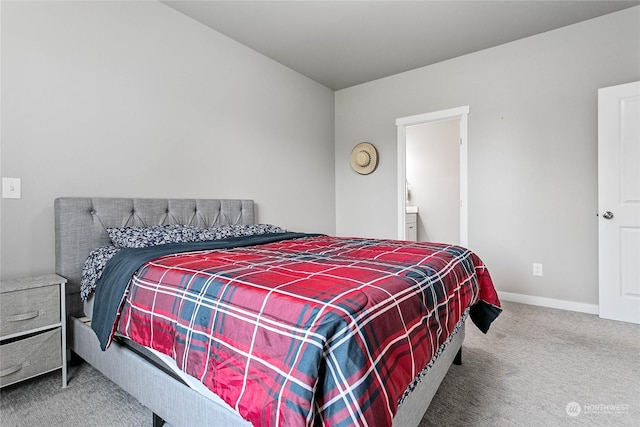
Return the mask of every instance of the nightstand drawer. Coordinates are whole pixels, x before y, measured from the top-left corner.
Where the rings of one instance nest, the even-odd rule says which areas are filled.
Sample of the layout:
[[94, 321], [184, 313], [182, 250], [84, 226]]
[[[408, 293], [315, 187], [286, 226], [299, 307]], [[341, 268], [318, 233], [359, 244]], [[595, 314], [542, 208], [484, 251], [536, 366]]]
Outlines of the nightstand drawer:
[[62, 367], [61, 340], [61, 329], [56, 329], [4, 344], [0, 345], [0, 386], [4, 386], [16, 382]]
[[0, 336], [4, 336], [37, 328], [61, 322], [60, 321], [60, 286], [54, 285], [3, 293], [0, 303]]

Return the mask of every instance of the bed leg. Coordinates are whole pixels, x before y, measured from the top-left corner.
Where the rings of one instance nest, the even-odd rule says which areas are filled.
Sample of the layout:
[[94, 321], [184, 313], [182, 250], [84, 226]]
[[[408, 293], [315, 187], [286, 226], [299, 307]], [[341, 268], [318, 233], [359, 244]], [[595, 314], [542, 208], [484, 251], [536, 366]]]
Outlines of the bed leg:
[[158, 414], [153, 413], [153, 424], [152, 422], [153, 427], [160, 427], [164, 426], [165, 422], [162, 418], [157, 415]]
[[83, 359], [74, 352], [70, 350], [68, 350], [68, 354], [67, 358], [68, 366], [77, 366], [83, 363], [84, 361]]
[[460, 347], [454, 359], [453, 363], [456, 365], [462, 365], [462, 347]]

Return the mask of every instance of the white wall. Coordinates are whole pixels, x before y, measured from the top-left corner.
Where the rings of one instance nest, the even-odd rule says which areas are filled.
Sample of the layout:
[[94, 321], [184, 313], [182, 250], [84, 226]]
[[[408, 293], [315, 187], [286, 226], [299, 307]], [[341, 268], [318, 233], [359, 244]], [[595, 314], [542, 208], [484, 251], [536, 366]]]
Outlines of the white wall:
[[406, 127], [406, 177], [411, 186], [410, 199], [409, 204], [420, 207], [417, 217], [417, 226], [418, 240], [459, 244], [460, 238], [460, 118]]
[[256, 200], [259, 221], [278, 224], [293, 230], [335, 233], [334, 164], [334, 92], [157, 2], [1, 2], [1, 157], [2, 177], [21, 177], [23, 197], [19, 200], [3, 199], [1, 207], [2, 278], [53, 272], [54, 266], [53, 200], [58, 196], [248, 198]]
[[[337, 234], [395, 238], [397, 229], [396, 118], [468, 105], [470, 109], [468, 151], [469, 173], [469, 245], [487, 263], [499, 291], [597, 305], [597, 88], [640, 80], [640, 6], [493, 48], [336, 92], [336, 186]], [[350, 170], [348, 159], [352, 146], [361, 141], [371, 141], [379, 150], [379, 167], [371, 176], [359, 176]], [[544, 263], [544, 277], [532, 277], [532, 262]]]

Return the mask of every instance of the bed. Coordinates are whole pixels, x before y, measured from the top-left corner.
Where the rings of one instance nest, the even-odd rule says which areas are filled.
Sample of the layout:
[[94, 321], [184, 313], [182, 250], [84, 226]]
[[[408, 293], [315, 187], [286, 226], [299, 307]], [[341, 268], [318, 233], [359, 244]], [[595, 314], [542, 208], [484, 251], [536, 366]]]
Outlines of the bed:
[[[223, 363], [202, 362], [203, 366], [216, 365], [214, 370], [223, 378], [228, 371], [231, 382], [243, 377], [243, 392], [227, 391], [232, 386], [227, 384], [215, 389], [219, 393], [207, 393], [194, 384], [193, 377], [183, 373], [184, 363], [179, 370], [158, 350], [150, 350], [144, 345], [137, 344], [134, 340], [145, 342], [144, 326], [131, 332], [126, 325], [136, 318], [136, 301], [128, 302], [128, 296], [139, 293], [128, 288], [138, 282], [145, 284], [158, 272], [152, 268], [166, 268], [161, 276], [166, 276], [169, 269], [163, 262], [172, 263], [179, 255], [155, 252], [159, 247], [161, 251], [168, 249], [172, 244], [158, 246], [149, 251], [150, 259], [144, 261], [145, 269], [131, 266], [131, 256], [120, 256], [142, 278], [136, 281], [132, 279], [130, 284], [121, 284], [124, 303], [118, 307], [113, 325], [107, 325], [113, 315], [104, 315], [108, 320], [102, 319], [102, 311], [86, 308], [80, 297], [80, 284], [83, 266], [87, 257], [93, 249], [113, 244], [106, 229], [129, 227], [143, 227], [173, 224], [204, 228], [228, 225], [255, 225], [254, 203], [250, 200], [176, 199], [86, 198], [60, 198], [55, 200], [56, 273], [68, 279], [67, 294], [67, 303], [69, 319], [69, 346], [73, 353], [93, 366], [150, 409], [153, 414], [153, 425], [161, 426], [165, 421], [175, 427], [211, 424], [224, 426], [253, 425], [244, 418], [252, 419], [254, 425], [312, 425], [316, 424], [335, 425], [342, 423], [346, 425], [377, 425], [414, 426], [418, 425], [439, 385], [453, 361], [460, 363], [465, 321], [468, 315], [479, 328], [486, 333], [490, 324], [500, 313], [500, 304], [487, 271], [477, 256], [464, 248], [451, 247], [446, 249], [455, 251], [454, 259], [464, 260], [470, 272], [467, 277], [458, 276], [453, 286], [459, 294], [470, 293], [466, 297], [468, 303], [455, 309], [436, 302], [442, 300], [447, 301], [451, 296], [439, 295], [431, 312], [446, 310], [437, 328], [438, 340], [436, 345], [431, 341], [433, 349], [418, 358], [418, 351], [408, 357], [403, 348], [399, 347], [393, 352], [379, 352], [379, 348], [396, 348], [385, 340], [384, 335], [377, 332], [384, 328], [384, 323], [375, 324], [373, 319], [378, 317], [378, 312], [372, 314], [370, 299], [389, 291], [381, 286], [378, 294], [366, 294], [364, 304], [369, 304], [369, 311], [361, 329], [355, 334], [359, 344], [353, 344], [345, 338], [337, 339], [334, 325], [327, 329], [329, 335], [323, 335], [315, 329], [312, 335], [316, 333], [323, 345], [315, 345], [321, 350], [314, 350], [318, 360], [306, 355], [294, 358], [298, 364], [300, 359], [315, 361], [307, 363], [311, 366], [318, 362], [323, 366], [315, 370], [308, 383], [296, 376], [287, 377], [286, 383], [296, 383], [288, 395], [269, 387], [267, 392], [255, 386], [269, 381], [278, 382], [270, 378], [262, 377], [258, 380], [255, 371], [249, 371], [250, 364], [246, 362], [247, 372], [239, 377], [232, 377], [241, 369], [231, 363], [236, 357], [227, 357]], [[238, 268], [230, 268], [225, 264], [226, 272], [222, 274], [209, 267], [205, 268], [214, 272], [212, 278], [199, 281], [206, 284], [223, 282], [226, 289], [232, 289], [239, 294], [244, 291], [244, 279], [248, 273], [263, 265], [268, 265], [269, 275], [259, 274], [267, 279], [257, 287], [271, 287], [266, 291], [271, 299], [275, 289], [284, 289], [282, 284], [271, 285], [269, 281], [280, 280], [279, 276], [270, 273], [288, 274], [293, 270], [303, 268], [306, 275], [310, 267], [324, 263], [326, 252], [336, 251], [335, 245], [341, 245], [338, 250], [341, 254], [348, 248], [350, 260], [354, 255], [360, 257], [357, 263], [361, 270], [369, 268], [372, 264], [367, 251], [376, 250], [382, 244], [385, 251], [375, 253], [378, 258], [383, 253], [396, 253], [410, 247], [411, 243], [405, 242], [338, 238], [327, 236], [285, 232], [219, 240], [214, 242], [180, 243], [181, 256], [195, 256], [219, 263], [235, 262], [234, 266], [242, 265], [244, 269], [237, 279], [227, 281], [230, 269], [237, 272]], [[431, 286], [424, 277], [426, 269], [412, 266], [412, 273], [403, 279], [427, 286], [435, 297], [435, 286]], [[390, 378], [393, 372], [406, 365], [405, 360], [423, 360], [418, 366], [413, 366], [404, 376], [404, 383], [396, 384]], [[300, 328], [292, 329], [284, 335], [272, 322], [270, 328], [262, 327], [278, 336], [299, 334], [305, 336], [305, 346], [310, 347], [309, 332]], [[350, 378], [348, 387], [344, 388], [339, 384], [330, 386], [340, 391], [329, 392], [329, 382], [346, 375]], [[96, 292], [94, 303], [102, 308], [108, 299], [105, 295], [114, 292], [109, 285], [109, 291]], [[334, 350], [327, 346], [326, 342], [349, 342], [348, 351]], [[350, 275], [345, 278], [338, 275], [340, 280], [323, 290], [324, 294], [331, 293], [336, 286], [345, 286], [343, 282], [351, 280]], [[260, 393], [274, 393], [273, 399], [281, 403], [265, 414], [265, 408], [272, 404]], [[446, 276], [444, 272], [458, 261], [453, 260], [436, 271], [432, 271], [427, 275]], [[374, 354], [373, 360], [358, 362], [361, 357], [353, 357], [354, 352]], [[317, 308], [314, 304], [324, 297], [315, 295], [310, 298], [315, 315], [326, 308]], [[315, 274], [309, 276], [317, 278], [313, 288], [324, 286], [324, 281], [318, 282], [318, 277], [329, 277]], [[428, 338], [420, 334], [412, 334], [413, 340], [422, 342]], [[289, 312], [287, 303], [274, 306], [284, 313]], [[178, 337], [179, 342], [186, 340], [195, 329], [191, 327], [183, 337]], [[390, 311], [388, 301], [375, 306], [385, 308], [378, 311]], [[254, 296], [242, 299], [242, 309], [253, 300]], [[331, 271], [342, 270], [348, 271], [347, 266], [331, 266]], [[393, 308], [401, 314], [395, 316], [404, 319], [406, 309]], [[234, 396], [240, 394], [244, 396], [230, 403], [228, 393]], [[367, 396], [361, 401], [357, 395], [363, 387]], [[389, 359], [380, 370], [376, 363], [385, 358]], [[253, 356], [242, 357], [237, 355], [237, 360], [254, 360]], [[126, 339], [117, 339], [117, 332], [130, 336]], [[237, 310], [238, 306], [232, 302], [226, 310]], [[291, 304], [291, 312], [300, 317], [305, 309], [297, 313]], [[250, 408], [253, 400], [260, 402], [258, 408]], [[388, 277], [403, 274], [389, 273], [382, 280], [392, 280]], [[296, 256], [296, 268], [292, 267], [291, 256]], [[249, 255], [253, 257], [258, 256], [266, 258], [246, 260]], [[146, 278], [140, 271], [151, 271]], [[343, 305], [338, 304], [340, 312], [346, 310]], [[269, 320], [279, 313], [269, 313]], [[367, 362], [366, 369], [357, 364]], [[282, 372], [283, 366], [271, 370]], [[210, 316], [217, 316], [216, 311], [212, 309]], [[145, 251], [131, 250], [135, 255]], [[207, 376], [210, 385], [212, 381], [210, 372]], [[209, 305], [218, 304], [217, 300], [212, 300]], [[474, 287], [467, 287], [470, 282], [475, 283]], [[403, 340], [394, 336], [392, 341]], [[346, 370], [355, 365], [352, 372]], [[114, 259], [127, 251], [123, 250]], [[107, 326], [110, 333], [104, 334]], [[286, 267], [282, 267], [284, 256]], [[197, 281], [191, 277], [189, 283]], [[179, 266], [185, 261], [180, 258]], [[388, 394], [393, 397], [379, 397]], [[156, 325], [151, 330], [159, 330]], [[375, 328], [375, 333], [367, 329]], [[382, 342], [372, 342], [379, 338]], [[243, 316], [235, 315], [236, 320]], [[173, 324], [175, 318], [167, 323]], [[266, 341], [276, 339], [272, 336]], [[353, 252], [354, 245], [359, 247]], [[313, 397], [308, 400], [309, 392]], [[194, 275], [200, 277], [200, 271]], [[412, 376], [407, 381], [407, 374]], [[385, 401], [381, 406], [378, 401]], [[244, 242], [239, 246], [238, 240]], [[147, 268], [150, 263], [155, 266]], [[361, 298], [360, 291], [356, 297]], [[349, 304], [356, 300], [351, 298]], [[297, 351], [302, 352], [299, 345]], [[250, 267], [245, 267], [249, 261]], [[399, 388], [404, 392], [398, 393]], [[374, 244], [379, 246], [366, 246]], [[251, 343], [259, 341], [254, 339]], [[340, 370], [338, 374], [333, 371]]]

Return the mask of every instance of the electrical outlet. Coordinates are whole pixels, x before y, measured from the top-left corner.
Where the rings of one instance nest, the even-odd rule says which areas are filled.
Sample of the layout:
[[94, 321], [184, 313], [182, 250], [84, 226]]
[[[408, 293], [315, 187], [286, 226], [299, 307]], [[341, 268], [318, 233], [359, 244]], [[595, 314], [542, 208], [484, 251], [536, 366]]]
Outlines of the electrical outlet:
[[21, 178], [10, 178], [2, 177], [2, 198], [10, 198], [21, 199]]
[[540, 263], [533, 263], [533, 275], [536, 276], [543, 276], [543, 265]]

